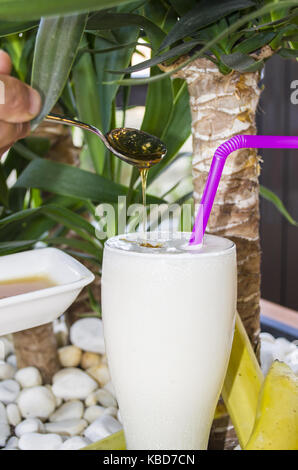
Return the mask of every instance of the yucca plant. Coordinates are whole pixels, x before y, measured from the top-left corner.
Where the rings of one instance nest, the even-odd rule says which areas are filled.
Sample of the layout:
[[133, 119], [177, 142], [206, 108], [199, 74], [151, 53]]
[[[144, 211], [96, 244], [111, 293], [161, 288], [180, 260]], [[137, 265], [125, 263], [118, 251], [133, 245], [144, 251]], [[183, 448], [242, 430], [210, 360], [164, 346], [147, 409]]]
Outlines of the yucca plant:
[[[116, 126], [116, 96], [120, 91], [124, 94], [122, 116], [124, 124], [129, 90], [132, 85], [148, 83], [146, 106], [142, 129], [160, 137], [168, 147], [167, 157], [149, 173], [149, 186], [177, 158], [179, 149], [190, 134], [192, 112], [194, 201], [199, 202], [215, 148], [234, 134], [255, 132], [255, 114], [260, 93], [258, 83], [264, 63], [275, 53], [292, 58], [297, 56], [298, 28], [296, 1], [210, 0], [85, 1], [65, 0], [46, 2], [34, 0], [24, 9], [22, 0], [0, 1], [0, 30], [2, 47], [8, 50], [14, 59], [14, 74], [38, 88], [44, 99], [42, 112], [33, 125], [37, 126], [58, 101], [63, 113], [90, 123], [105, 131]], [[60, 163], [45, 158], [49, 148], [49, 140], [31, 137], [15, 144], [1, 168], [3, 182], [14, 169], [18, 177], [12, 188], [2, 184], [2, 211], [0, 223], [0, 249], [2, 254], [30, 248], [38, 241], [58, 246], [100, 267], [103, 244], [96, 239], [93, 223], [96, 203], [108, 202], [117, 205], [119, 195], [126, 195], [130, 203], [140, 199], [140, 190], [137, 171], [129, 169], [107, 151], [95, 136], [86, 133], [80, 155], [81, 169], [62, 162], [64, 152], [60, 152]], [[259, 163], [257, 153], [248, 149], [237, 152], [230, 157], [220, 186], [208, 228], [209, 232], [224, 235], [236, 241], [238, 254], [238, 308], [256, 351], [258, 351], [260, 254], [258, 229]], [[151, 59], [131, 67], [131, 58], [140, 41], [152, 49]], [[269, 190], [261, 187], [261, 193], [274, 202], [293, 223], [282, 204]], [[150, 78], [132, 79], [129, 74], [150, 67]], [[148, 203], [162, 200], [149, 195]], [[70, 231], [77, 233], [76, 237], [70, 237]], [[179, 202], [190, 197], [186, 193]]]

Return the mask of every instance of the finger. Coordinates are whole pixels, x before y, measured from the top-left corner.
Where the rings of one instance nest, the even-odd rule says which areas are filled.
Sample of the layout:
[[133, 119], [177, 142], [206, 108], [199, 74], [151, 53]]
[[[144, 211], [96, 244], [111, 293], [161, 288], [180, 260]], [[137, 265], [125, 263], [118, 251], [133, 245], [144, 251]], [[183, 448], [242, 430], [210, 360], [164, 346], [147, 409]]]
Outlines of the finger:
[[11, 72], [12, 67], [12, 63], [10, 57], [4, 50], [0, 50], [0, 74], [9, 75]]
[[0, 122], [0, 147], [3, 148], [10, 147], [15, 141], [25, 137], [30, 131], [30, 123], [19, 123], [15, 124], [3, 122]]
[[38, 92], [29, 86], [15, 78], [10, 76], [1, 74], [0, 77], [0, 81], [4, 90], [4, 103], [0, 105], [0, 120], [12, 123], [18, 123], [32, 120], [39, 113], [41, 106], [41, 98]]

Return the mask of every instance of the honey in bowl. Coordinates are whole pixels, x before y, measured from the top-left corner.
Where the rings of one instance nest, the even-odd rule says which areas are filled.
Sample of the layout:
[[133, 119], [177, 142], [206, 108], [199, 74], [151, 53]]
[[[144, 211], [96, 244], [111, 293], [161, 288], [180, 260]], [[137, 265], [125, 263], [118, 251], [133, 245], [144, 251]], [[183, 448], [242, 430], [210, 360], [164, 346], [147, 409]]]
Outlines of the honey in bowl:
[[45, 289], [57, 285], [50, 277], [42, 274], [29, 277], [20, 278], [5, 280], [0, 281], [0, 299], [2, 299], [34, 291]]

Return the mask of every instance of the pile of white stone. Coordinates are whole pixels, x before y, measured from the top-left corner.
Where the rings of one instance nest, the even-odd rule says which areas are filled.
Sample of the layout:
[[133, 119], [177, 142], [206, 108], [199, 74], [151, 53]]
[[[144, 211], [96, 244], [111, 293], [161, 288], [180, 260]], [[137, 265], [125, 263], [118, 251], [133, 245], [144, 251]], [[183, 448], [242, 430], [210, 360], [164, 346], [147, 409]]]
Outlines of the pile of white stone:
[[[51, 385], [44, 385], [39, 371], [34, 367], [28, 367], [17, 370], [11, 337], [1, 337], [1, 343], [5, 345], [5, 359], [0, 361], [0, 447], [4, 450], [76, 450], [84, 447], [122, 429], [117, 404], [106, 361], [103, 336], [102, 321], [97, 318], [84, 318], [77, 321], [70, 329], [70, 345], [66, 345], [59, 348], [59, 356], [62, 368], [54, 377]], [[67, 341], [67, 333], [63, 323], [59, 321], [56, 333], [60, 344]]]
[[[12, 341], [10, 337], [0, 337], [1, 344], [5, 346], [5, 357], [0, 362], [0, 447], [4, 450], [76, 450], [84, 447], [122, 429], [121, 420], [106, 360], [102, 324], [99, 318], [84, 318], [77, 321], [70, 329], [70, 344], [67, 344], [68, 336], [64, 321], [58, 321], [55, 326], [57, 338], [60, 345], [59, 356], [62, 368], [54, 377], [51, 385], [44, 385], [39, 371], [33, 366], [17, 370]], [[261, 354], [262, 370], [266, 374], [273, 360], [278, 359], [289, 364], [294, 371], [298, 374], [298, 348], [296, 342], [290, 342], [283, 338], [275, 338], [267, 333], [261, 333]]]

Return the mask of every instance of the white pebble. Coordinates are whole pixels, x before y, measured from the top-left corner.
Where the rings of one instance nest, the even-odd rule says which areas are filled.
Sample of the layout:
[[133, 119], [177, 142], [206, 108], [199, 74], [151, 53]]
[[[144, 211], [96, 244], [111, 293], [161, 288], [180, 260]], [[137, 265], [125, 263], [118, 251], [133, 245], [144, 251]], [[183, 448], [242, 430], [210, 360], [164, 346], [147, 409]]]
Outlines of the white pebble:
[[16, 369], [17, 369], [17, 361], [16, 356], [15, 354], [11, 354], [6, 358], [6, 362], [11, 365]]
[[102, 358], [102, 356], [96, 353], [89, 352], [87, 351], [88, 352], [83, 352], [80, 364], [83, 369], [88, 369], [91, 367], [100, 365], [102, 361], [101, 356]]
[[18, 443], [19, 439], [15, 436], [11, 436], [13, 437], [10, 437], [6, 443], [6, 447], [4, 447], [8, 450], [9, 449], [14, 449], [16, 450], [18, 446]]
[[118, 408], [117, 415], [117, 419], [122, 425], [122, 418], [120, 412], [120, 411]]
[[0, 423], [7, 424], [8, 424], [7, 412], [6, 409], [5, 405], [1, 402], [0, 403]]
[[52, 414], [54, 410], [56, 405], [55, 398], [52, 392], [47, 387], [43, 386], [37, 386], [30, 388], [26, 388], [22, 390], [18, 398], [17, 402], [22, 415], [25, 418], [37, 417], [42, 419], [46, 419]]
[[46, 432], [60, 434], [60, 435], [64, 435], [73, 436], [81, 434], [88, 424], [86, 420], [82, 419], [67, 419], [67, 420], [45, 423], [45, 428]]
[[19, 383], [12, 379], [7, 379], [9, 380], [3, 380], [0, 384], [0, 402], [1, 400], [4, 404], [8, 404], [14, 402], [15, 402], [20, 391], [20, 388]]
[[297, 375], [298, 371], [298, 347], [296, 347], [295, 350], [292, 351], [286, 355], [285, 360], [285, 361]]
[[275, 341], [275, 358], [281, 360], [285, 360], [286, 355], [296, 350], [296, 346], [285, 338], [277, 338]]
[[18, 407], [15, 403], [11, 403], [9, 404], [8, 404], [6, 409], [8, 421], [10, 425], [15, 426], [17, 426], [21, 421], [21, 415]]
[[112, 382], [110, 380], [103, 388], [108, 391], [112, 396], [113, 394], [113, 397], [116, 397], [116, 395], [114, 387]]
[[116, 407], [108, 407], [106, 408], [105, 409], [104, 415], [105, 413], [105, 415], [109, 415], [114, 417], [117, 418], [117, 414], [118, 410]]
[[1, 336], [0, 339], [0, 359], [2, 360], [14, 352], [14, 349], [13, 342], [10, 340], [5, 336]]
[[105, 348], [103, 330], [102, 320], [97, 318], [84, 318], [77, 321], [71, 326], [70, 331], [70, 337], [71, 343], [78, 347], [84, 351], [94, 352], [97, 353], [102, 354], [105, 352]]
[[266, 375], [274, 359], [275, 343], [273, 342], [265, 341], [261, 341], [260, 356], [261, 368], [264, 375]]
[[59, 360], [62, 366], [65, 367], [77, 367], [80, 363], [82, 355], [82, 353], [81, 349], [76, 346], [72, 345], [68, 345], [68, 346], [63, 347], [58, 350]]
[[93, 392], [89, 394], [85, 400], [85, 404], [87, 408], [88, 407], [93, 406], [97, 404], [96, 392]]
[[13, 366], [9, 364], [4, 361], [0, 361], [0, 380], [12, 379], [14, 375], [16, 370]]
[[275, 338], [269, 333], [265, 332], [261, 332], [260, 334], [260, 338], [261, 342], [265, 341], [273, 343], [275, 342]]
[[54, 434], [25, 433], [20, 437], [18, 445], [21, 450], [55, 450], [59, 448], [63, 441], [60, 435]]
[[27, 418], [18, 424], [15, 428], [15, 433], [17, 437], [21, 437], [23, 434], [30, 433], [36, 433], [43, 432], [44, 428], [43, 424], [40, 419], [34, 418]]
[[93, 442], [103, 439], [111, 434], [118, 432], [122, 429], [121, 425], [116, 419], [109, 415], [103, 415], [98, 418], [84, 430], [84, 435]]
[[65, 399], [63, 400], [76, 399], [84, 399], [97, 388], [97, 384], [95, 380], [91, 378], [88, 374], [80, 369], [74, 368], [67, 368], [63, 369], [54, 375], [53, 380], [53, 385], [52, 389], [54, 394], [58, 397]]
[[90, 424], [94, 421], [99, 417], [104, 414], [104, 413], [106, 409], [102, 406], [97, 405], [94, 405], [87, 407], [84, 414], [84, 419]]
[[110, 382], [110, 376], [108, 368], [106, 364], [100, 364], [100, 365], [89, 367], [86, 371], [89, 375], [95, 379], [101, 387], [105, 386], [106, 384]]
[[4, 423], [0, 423], [0, 447], [4, 447], [7, 440], [10, 435], [10, 427], [9, 425]]
[[96, 397], [98, 402], [105, 407], [117, 407], [117, 402], [116, 400], [110, 392], [104, 389], [100, 389], [95, 392], [96, 393]]
[[55, 398], [56, 406], [56, 408], [60, 407], [62, 405], [63, 401], [63, 399], [54, 395], [52, 388], [53, 387], [49, 384], [44, 385], [50, 390]]
[[77, 450], [82, 449], [82, 448], [87, 446], [90, 442], [89, 440], [80, 436], [76, 436], [68, 439], [59, 447], [59, 450]]
[[78, 419], [82, 418], [84, 411], [84, 407], [82, 402], [78, 400], [73, 400], [65, 403], [52, 414], [49, 419], [50, 422], [54, 422], [66, 420], [75, 418]]
[[26, 388], [31, 387], [42, 385], [42, 379], [41, 375], [39, 371], [36, 367], [30, 366], [28, 367], [22, 368], [17, 371], [15, 375], [15, 379], [18, 381], [22, 388]]

